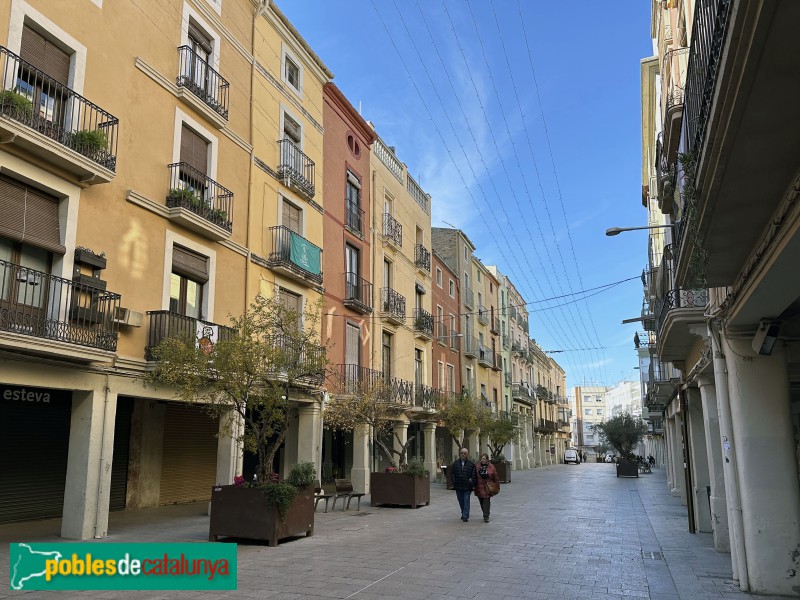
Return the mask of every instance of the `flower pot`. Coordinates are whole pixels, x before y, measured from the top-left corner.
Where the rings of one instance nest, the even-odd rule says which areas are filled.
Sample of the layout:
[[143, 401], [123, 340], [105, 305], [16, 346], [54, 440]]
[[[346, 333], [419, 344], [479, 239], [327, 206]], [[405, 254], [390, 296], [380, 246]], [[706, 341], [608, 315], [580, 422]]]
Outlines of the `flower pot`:
[[639, 477], [638, 466], [635, 462], [621, 461], [616, 464], [616, 471], [617, 477]]
[[269, 546], [277, 546], [280, 539], [295, 536], [312, 536], [314, 527], [314, 490], [312, 485], [300, 489], [288, 508], [285, 519], [281, 518], [277, 505], [268, 501], [261, 489], [231, 486], [213, 486], [212, 491], [209, 532], [209, 541], [216, 541], [219, 536], [265, 540]]
[[371, 507], [380, 504], [403, 506], [417, 507], [430, 504], [430, 480], [428, 475], [420, 476], [415, 476], [398, 473], [382, 473], [372, 472], [370, 476], [370, 487]]
[[494, 465], [498, 475], [500, 482], [505, 483], [511, 483], [511, 465], [510, 461], [492, 461], [493, 466]]

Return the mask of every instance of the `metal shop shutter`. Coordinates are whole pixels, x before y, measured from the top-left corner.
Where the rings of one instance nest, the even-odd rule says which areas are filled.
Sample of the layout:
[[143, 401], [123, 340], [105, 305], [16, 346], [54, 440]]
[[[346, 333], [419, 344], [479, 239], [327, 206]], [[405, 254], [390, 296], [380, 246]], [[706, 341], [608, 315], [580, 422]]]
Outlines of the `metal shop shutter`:
[[62, 516], [67, 466], [71, 417], [71, 392], [55, 392], [27, 387], [27, 391], [50, 392], [50, 402], [34, 402], [0, 399], [0, 523], [58, 517]]
[[126, 506], [126, 498], [128, 473], [131, 419], [133, 407], [133, 399], [128, 397], [118, 397], [115, 425], [109, 503], [109, 510], [124, 510]]
[[202, 407], [169, 402], [166, 407], [162, 460], [162, 467], [159, 504], [179, 503], [210, 499], [212, 486], [216, 484], [216, 476], [218, 419], [212, 419]]

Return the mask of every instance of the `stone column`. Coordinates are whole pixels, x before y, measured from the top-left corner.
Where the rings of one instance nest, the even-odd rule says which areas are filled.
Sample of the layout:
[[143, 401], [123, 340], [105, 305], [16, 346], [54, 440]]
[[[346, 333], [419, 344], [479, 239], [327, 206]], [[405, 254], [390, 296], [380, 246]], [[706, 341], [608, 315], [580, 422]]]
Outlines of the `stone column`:
[[74, 391], [72, 395], [72, 408], [66, 479], [61, 530], [61, 537], [72, 539], [102, 538], [108, 536], [108, 513], [117, 399], [117, 393], [105, 383], [90, 391]]
[[421, 427], [423, 438], [425, 460], [424, 458], [425, 469], [429, 471], [430, 475], [430, 480], [434, 481], [439, 474], [437, 471], [437, 460], [435, 446], [435, 441], [436, 423], [423, 423]]
[[371, 470], [370, 439], [370, 426], [361, 424], [357, 426], [353, 432], [353, 464], [350, 476], [354, 490], [369, 493], [369, 475]]
[[480, 448], [480, 444], [479, 440], [480, 432], [479, 430], [475, 430], [470, 432], [469, 431], [468, 440], [469, 456], [473, 461], [477, 461], [479, 455], [481, 451]]
[[721, 449], [721, 443], [719, 419], [716, 392], [713, 375], [701, 375], [698, 380], [702, 403], [706, 436], [707, 461], [709, 466], [709, 475], [711, 490], [711, 515], [715, 546], [716, 550], [720, 552], [730, 552], [730, 538], [728, 520], [728, 514]]
[[232, 483], [235, 476], [241, 474], [238, 470], [241, 453], [241, 445], [237, 441], [240, 429], [243, 425], [243, 420], [239, 414], [232, 410], [219, 419], [217, 454], [216, 485], [228, 485]]
[[535, 434], [536, 438], [535, 448], [536, 456], [536, 466], [540, 467], [544, 465], [543, 459], [542, 446], [543, 448], [542, 439], [542, 434], [539, 433]]
[[[397, 452], [401, 451], [402, 447], [407, 441], [409, 423], [406, 421], [399, 421], [394, 423], [392, 439], [393, 443], [393, 447]], [[395, 455], [395, 457], [398, 462], [398, 468], [399, 466], [399, 456]]]
[[782, 343], [777, 343], [771, 356], [753, 355], [749, 339], [723, 340], [728, 376], [730, 411], [735, 446], [736, 466], [743, 519], [744, 556], [750, 591], [761, 594], [795, 595], [800, 584], [797, 558], [800, 546], [800, 484], [797, 477], [796, 442], [794, 437], [787, 354]]
[[288, 474], [292, 466], [298, 462], [299, 424], [299, 407], [295, 407], [287, 409], [294, 413], [290, 415], [288, 428], [284, 439], [283, 454], [281, 462], [281, 477], [285, 478]]
[[298, 433], [297, 462], [312, 462], [315, 466], [316, 472], [320, 473], [322, 422], [320, 406], [316, 401], [312, 403], [300, 406], [298, 410]]
[[690, 441], [692, 477], [694, 497], [693, 501], [695, 518], [697, 530], [701, 532], [713, 532], [712, 526], [709, 493], [710, 482], [706, 439], [705, 434], [704, 418], [699, 390], [695, 388], [686, 388], [687, 412], [685, 416], [687, 420]]

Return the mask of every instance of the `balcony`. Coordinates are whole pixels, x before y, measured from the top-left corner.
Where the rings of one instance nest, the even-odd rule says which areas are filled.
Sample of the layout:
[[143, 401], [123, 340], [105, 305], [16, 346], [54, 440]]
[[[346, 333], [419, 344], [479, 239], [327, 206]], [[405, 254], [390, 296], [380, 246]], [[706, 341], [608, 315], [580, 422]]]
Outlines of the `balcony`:
[[502, 335], [502, 342], [501, 340], [503, 350], [507, 351], [511, 349], [511, 344], [510, 337], [506, 334]]
[[331, 383], [331, 387], [334, 394], [340, 396], [353, 396], [362, 394], [378, 383], [383, 381], [383, 373], [379, 371], [368, 368], [355, 364], [338, 364], [330, 375]]
[[173, 338], [179, 338], [187, 340], [196, 339], [201, 326], [210, 328], [212, 341], [216, 342], [229, 340], [235, 334], [235, 330], [229, 327], [164, 310], [160, 311], [148, 311], [147, 314], [149, 318], [148, 343], [145, 349], [145, 359], [149, 361], [155, 360], [153, 351], [164, 339]]
[[383, 213], [383, 235], [386, 240], [392, 243], [400, 249], [402, 246], [402, 225], [388, 213]]
[[472, 288], [464, 288], [463, 293], [463, 300], [464, 306], [470, 309], [474, 309], [474, 294]]
[[477, 338], [467, 335], [463, 338], [464, 340], [464, 355], [468, 357], [477, 358], [479, 354], [479, 346]]
[[515, 400], [520, 400], [525, 402], [529, 404], [532, 404], [534, 400], [533, 394], [530, 388], [524, 383], [521, 382], [517, 383], [512, 383], [512, 398]]
[[429, 251], [421, 244], [415, 244], [415, 266], [421, 270], [430, 273], [431, 265], [431, 256]]
[[446, 323], [442, 321], [439, 321], [435, 323], [436, 329], [436, 339], [438, 343], [446, 347], [449, 343], [450, 336], [449, 329]]
[[349, 201], [346, 201], [345, 206], [345, 227], [359, 237], [363, 237], [363, 233], [364, 211], [355, 204]]
[[321, 285], [323, 280], [321, 256], [323, 252], [320, 248], [285, 226], [274, 226], [269, 228], [272, 237], [271, 250], [266, 264], [269, 268], [299, 282]]
[[315, 194], [315, 163], [307, 156], [289, 139], [283, 139], [278, 141], [279, 160], [277, 172], [279, 179], [283, 180], [287, 186], [293, 188], [311, 200]]
[[373, 310], [373, 296], [372, 298], [373, 287], [372, 283], [367, 281], [355, 273], [349, 272], [345, 274], [345, 296], [342, 303], [347, 307], [362, 314], [370, 314]]
[[512, 384], [512, 376], [511, 372], [505, 372], [504, 377], [504, 381], [506, 386], [511, 386]]
[[478, 348], [478, 362], [482, 365], [490, 368], [494, 368], [495, 364], [494, 357], [494, 352], [490, 348], [484, 347]]
[[172, 221], [216, 241], [230, 238], [232, 231], [232, 215], [233, 193], [187, 163], [183, 162], [168, 165], [169, 173], [169, 191], [165, 202], [169, 209], [168, 218]]
[[116, 351], [118, 332], [115, 316], [120, 304], [120, 295], [100, 289], [90, 284], [61, 278], [12, 263], [0, 260], [0, 346], [14, 351], [45, 355], [55, 358], [87, 362], [110, 359]]
[[556, 421], [549, 420], [543, 419], [538, 419], [538, 425], [537, 430], [546, 433], [554, 433], [558, 430], [558, 426]]
[[708, 302], [708, 291], [704, 289], [683, 289], [678, 288], [668, 290], [656, 305], [657, 349], [659, 357], [665, 361], [684, 361], [687, 353], [696, 342], [696, 335], [693, 331], [693, 326], [703, 325], [705, 321], [704, 313]]
[[480, 324], [487, 325], [489, 322], [489, 318], [488, 311], [485, 306], [479, 305], [478, 308], [478, 312], [477, 319]]
[[497, 317], [491, 317], [491, 324], [490, 328], [491, 332], [497, 335], [499, 335], [501, 330], [500, 327], [500, 319]]
[[426, 385], [416, 385], [414, 391], [414, 407], [426, 410], [435, 410], [439, 399], [439, 391]]
[[676, 392], [680, 379], [680, 373], [675, 369], [671, 363], [664, 363], [656, 358], [652, 358], [649, 365], [646, 383], [646, 392], [645, 403], [648, 409], [655, 412], [660, 412], [669, 403]]
[[689, 49], [684, 47], [670, 50], [662, 57], [661, 73], [662, 89], [662, 99], [663, 147], [664, 155], [669, 163], [674, 163], [677, 155], [680, 134], [684, 97], [684, 91]]
[[3, 74], [3, 84], [8, 88], [0, 92], [0, 143], [8, 144], [33, 155], [77, 178], [85, 186], [110, 182], [115, 175], [119, 119], [45, 74], [4, 47], [0, 46], [0, 70]]
[[405, 324], [406, 304], [406, 298], [391, 288], [386, 287], [380, 289], [380, 316], [389, 322], [399, 326]]
[[[188, 46], [182, 46], [178, 48], [179, 58], [179, 69], [176, 83], [179, 89], [189, 91], [206, 106], [222, 119], [223, 126], [228, 119], [228, 107], [229, 83], [203, 59]], [[189, 104], [193, 103], [187, 100]]]
[[413, 327], [416, 337], [426, 340], [430, 340], [433, 336], [434, 320], [432, 314], [421, 308], [415, 308], [413, 312]]

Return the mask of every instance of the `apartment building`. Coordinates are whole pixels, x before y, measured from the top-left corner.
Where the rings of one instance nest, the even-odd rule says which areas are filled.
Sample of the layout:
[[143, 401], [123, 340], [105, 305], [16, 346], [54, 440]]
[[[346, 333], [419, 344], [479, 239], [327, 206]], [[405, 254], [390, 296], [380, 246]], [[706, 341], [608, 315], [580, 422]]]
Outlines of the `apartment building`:
[[584, 385], [574, 387], [572, 403], [574, 407], [573, 412], [572, 435], [573, 444], [579, 451], [587, 453], [588, 460], [593, 460], [596, 455], [596, 447], [602, 443], [600, 436], [591, 429], [592, 425], [605, 421], [607, 417], [605, 400], [607, 387], [597, 385]]
[[[323, 195], [315, 180], [315, 166], [322, 158], [322, 89], [332, 76], [274, 4], [229, 0], [223, 5], [205, 0], [125, 3], [88, 2], [79, 12], [66, 3], [15, 0], [0, 7], [0, 59], [6, 77], [0, 103], [0, 185], [0, 262], [3, 318], [0, 322], [0, 422], [4, 428], [0, 522], [62, 516], [61, 536], [69, 539], [106, 536], [109, 511], [209, 498], [211, 485], [228, 482], [248, 466], [236, 445], [200, 407], [177, 402], [171, 390], [142, 385], [151, 350], [165, 336], [198, 333], [214, 341], [227, 335], [227, 314], [242, 314], [255, 293], [276, 294], [299, 308], [320, 297]], [[319, 395], [305, 389], [278, 469], [297, 459], [318, 460], [312, 431], [319, 431]], [[130, 30], [150, 32], [145, 44], [126, 45]], [[152, 15], [159, 15], [160, 27], [152, 28]]]
[[[650, 33], [657, 56], [643, 60], [642, 94], [650, 99], [643, 107], [643, 157], [655, 134], [654, 178], [643, 182], [643, 203], [657, 206], [669, 225], [660, 259], [649, 256], [644, 323], [655, 338], [655, 355], [661, 369], [653, 369], [646, 398], [649, 415], [663, 417], [670, 490], [686, 504], [690, 531], [712, 531], [717, 550], [731, 553], [733, 576], [743, 590], [763, 594], [797, 594], [798, 578], [793, 552], [800, 542], [800, 489], [797, 431], [800, 426], [796, 389], [797, 302], [800, 294], [793, 271], [798, 259], [798, 138], [800, 119], [790, 99], [797, 95], [798, 80], [784, 75], [797, 70], [799, 57], [784, 47], [800, 19], [800, 5], [786, 0], [763, 5], [745, 0], [653, 1]], [[710, 499], [697, 491], [710, 489]]]
[[477, 341], [477, 367], [476, 388], [477, 396], [495, 415], [501, 408], [502, 376], [501, 378], [502, 365], [499, 353], [500, 341], [500, 332], [498, 302], [499, 282], [494, 275], [476, 256], [472, 257], [472, 268], [476, 306], [473, 311], [475, 318], [475, 333]]

